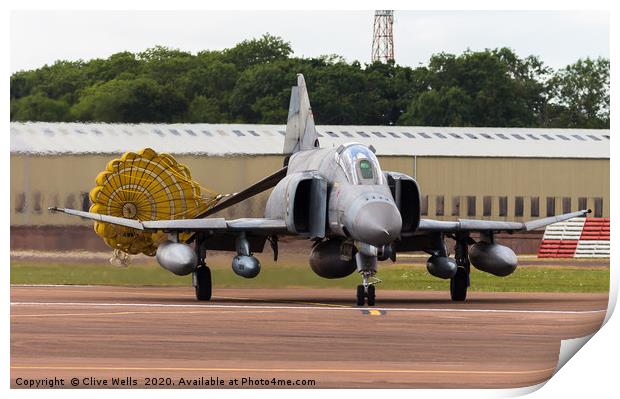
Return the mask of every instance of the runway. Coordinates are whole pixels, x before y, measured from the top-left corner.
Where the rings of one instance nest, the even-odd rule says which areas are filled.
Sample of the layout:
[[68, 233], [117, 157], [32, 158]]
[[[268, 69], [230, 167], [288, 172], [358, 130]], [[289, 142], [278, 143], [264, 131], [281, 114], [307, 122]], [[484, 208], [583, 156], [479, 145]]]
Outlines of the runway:
[[499, 388], [529, 386], [547, 380], [555, 370], [561, 339], [584, 336], [596, 331], [604, 320], [608, 294], [504, 293], [470, 293], [467, 303], [451, 303], [447, 292], [378, 291], [376, 308], [354, 307], [354, 291], [337, 289], [217, 289], [211, 302], [196, 302], [191, 288], [84, 286], [11, 286], [11, 387], [20, 388], [27, 381], [50, 385], [53, 378], [64, 381], [58, 388], [72, 388], [71, 379], [77, 378], [77, 388], [109, 387], [198, 388], [341, 388], [401, 388], [470, 387]]

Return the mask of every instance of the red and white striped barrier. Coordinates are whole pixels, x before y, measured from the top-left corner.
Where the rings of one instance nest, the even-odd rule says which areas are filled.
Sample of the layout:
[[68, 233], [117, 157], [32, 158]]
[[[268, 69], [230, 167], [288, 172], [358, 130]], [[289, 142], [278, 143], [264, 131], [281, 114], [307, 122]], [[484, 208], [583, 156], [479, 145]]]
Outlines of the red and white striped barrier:
[[538, 252], [538, 258], [608, 258], [610, 255], [610, 218], [574, 218], [566, 221], [547, 226]]

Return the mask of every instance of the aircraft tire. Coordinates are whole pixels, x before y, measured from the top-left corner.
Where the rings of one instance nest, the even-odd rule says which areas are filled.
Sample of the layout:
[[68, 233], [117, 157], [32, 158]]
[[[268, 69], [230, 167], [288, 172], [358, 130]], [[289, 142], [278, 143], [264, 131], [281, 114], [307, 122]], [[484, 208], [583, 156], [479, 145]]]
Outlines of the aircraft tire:
[[197, 279], [197, 284], [195, 288], [196, 294], [196, 299], [200, 301], [207, 301], [211, 299], [212, 293], [212, 285], [211, 272], [209, 266], [200, 266], [196, 269]]
[[375, 306], [375, 286], [373, 285], [369, 285], [367, 289], [367, 302], [368, 306]]
[[365, 290], [363, 285], [358, 285], [357, 288], [357, 306], [364, 306], [365, 302], [365, 297], [366, 295]]
[[451, 279], [450, 286], [450, 292], [452, 301], [465, 301], [467, 294], [468, 283], [467, 285], [468, 278], [468, 273], [464, 267], [458, 267], [455, 276]]

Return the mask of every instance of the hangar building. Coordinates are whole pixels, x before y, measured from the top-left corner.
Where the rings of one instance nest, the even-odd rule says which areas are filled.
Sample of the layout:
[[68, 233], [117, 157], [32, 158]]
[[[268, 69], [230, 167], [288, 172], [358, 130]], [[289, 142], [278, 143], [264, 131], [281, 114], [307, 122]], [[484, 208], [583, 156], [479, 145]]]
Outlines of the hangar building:
[[[447, 220], [470, 218], [519, 221], [588, 208], [592, 208], [594, 217], [609, 217], [610, 180], [610, 130], [503, 128], [462, 128], [395, 126], [327, 126], [317, 126], [322, 148], [353, 141], [375, 146], [383, 169], [403, 172], [416, 178], [421, 187], [423, 217]], [[84, 233], [92, 228], [92, 223], [63, 215], [48, 213], [49, 206], [89, 209], [88, 193], [94, 185], [94, 179], [110, 160], [128, 151], [137, 151], [146, 147], [171, 154], [189, 167], [195, 180], [218, 193], [236, 192], [281, 167], [285, 125], [206, 124], [131, 124], [12, 122], [10, 126], [11, 148], [11, 248], [58, 249], [76, 248], [107, 249], [94, 233]], [[268, 194], [264, 193], [220, 213], [224, 217], [261, 217]], [[543, 232], [514, 235], [512, 244], [518, 253], [535, 253]]]

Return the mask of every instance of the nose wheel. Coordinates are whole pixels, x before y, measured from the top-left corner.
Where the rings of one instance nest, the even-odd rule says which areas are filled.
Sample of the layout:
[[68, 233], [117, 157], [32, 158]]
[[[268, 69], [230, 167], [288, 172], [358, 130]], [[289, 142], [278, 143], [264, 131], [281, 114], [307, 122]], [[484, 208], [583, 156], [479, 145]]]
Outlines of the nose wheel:
[[375, 284], [381, 282], [381, 280], [373, 277], [370, 271], [363, 271], [362, 274], [363, 280], [363, 284], [357, 286], [357, 306], [363, 306], [366, 304], [369, 306], [375, 306]]

